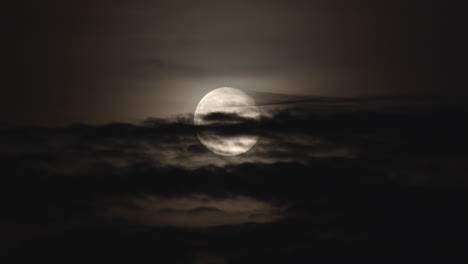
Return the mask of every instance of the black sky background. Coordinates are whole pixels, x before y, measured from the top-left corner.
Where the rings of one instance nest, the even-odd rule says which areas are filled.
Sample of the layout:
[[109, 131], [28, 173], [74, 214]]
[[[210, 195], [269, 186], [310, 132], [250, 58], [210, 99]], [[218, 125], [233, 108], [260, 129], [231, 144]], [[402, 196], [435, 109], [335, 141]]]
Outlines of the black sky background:
[[[461, 4], [445, 1], [184, 1], [14, 1], [4, 10], [6, 79], [0, 99], [0, 256], [67, 261], [71, 259], [137, 260], [144, 259], [159, 263], [281, 263], [328, 262], [357, 260], [382, 263], [434, 260], [433, 255], [448, 253], [453, 257], [463, 256], [468, 251], [467, 206], [468, 202], [466, 96], [463, 74]], [[260, 122], [218, 112], [206, 117], [219, 122], [217, 126], [193, 127], [193, 111], [204, 94], [223, 85], [242, 89], [255, 99], [262, 113]], [[259, 142], [248, 152], [231, 158], [210, 153], [196, 137], [204, 128], [222, 134], [258, 134]]]

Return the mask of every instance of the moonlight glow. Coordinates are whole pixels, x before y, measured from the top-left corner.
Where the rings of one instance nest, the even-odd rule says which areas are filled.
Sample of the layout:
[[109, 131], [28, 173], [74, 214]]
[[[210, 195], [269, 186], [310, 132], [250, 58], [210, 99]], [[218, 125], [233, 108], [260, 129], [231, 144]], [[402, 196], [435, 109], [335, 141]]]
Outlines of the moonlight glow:
[[[239, 120], [226, 118], [222, 120], [206, 117], [213, 116], [236, 117], [240, 119], [260, 120], [260, 112], [253, 99], [243, 92], [237, 89], [226, 87], [216, 89], [205, 95], [199, 103], [195, 111], [194, 122], [196, 126], [201, 126], [221, 124], [235, 124]], [[227, 156], [235, 156], [249, 151], [257, 142], [258, 136], [247, 134], [222, 134], [212, 130], [203, 130], [197, 134], [202, 144], [211, 151], [217, 154]]]

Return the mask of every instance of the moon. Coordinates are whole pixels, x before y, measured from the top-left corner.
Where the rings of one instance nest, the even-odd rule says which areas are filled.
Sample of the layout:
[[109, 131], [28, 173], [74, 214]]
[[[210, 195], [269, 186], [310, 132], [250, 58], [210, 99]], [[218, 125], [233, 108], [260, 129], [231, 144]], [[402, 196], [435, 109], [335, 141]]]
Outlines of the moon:
[[[229, 129], [228, 125], [234, 125], [239, 124], [244, 120], [249, 120], [258, 121], [260, 118], [260, 112], [253, 99], [241, 90], [229, 87], [222, 87], [213, 90], [204, 96], [199, 103], [195, 111], [194, 118], [194, 122], [195, 126], [202, 126], [206, 127], [220, 125], [222, 126], [227, 125], [225, 129]], [[246, 131], [243, 133], [229, 133], [231, 131], [223, 131], [228, 133], [221, 133], [221, 131], [207, 129], [203, 129], [196, 132], [201, 143], [209, 150], [219, 155], [228, 156], [234, 156], [242, 154], [252, 149], [258, 140], [258, 136]]]

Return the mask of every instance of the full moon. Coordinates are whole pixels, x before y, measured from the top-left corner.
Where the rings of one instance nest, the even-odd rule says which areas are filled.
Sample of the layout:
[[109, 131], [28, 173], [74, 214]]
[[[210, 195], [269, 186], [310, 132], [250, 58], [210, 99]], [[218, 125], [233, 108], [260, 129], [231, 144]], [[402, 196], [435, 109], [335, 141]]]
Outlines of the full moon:
[[[226, 126], [225, 129], [229, 129], [229, 125], [234, 125], [239, 124], [245, 120], [251, 120], [255, 121], [260, 119], [260, 112], [253, 99], [245, 93], [238, 89], [227, 87], [222, 87], [214, 90], [205, 95], [199, 103], [195, 111], [194, 118], [194, 124], [197, 126]], [[231, 131], [221, 131], [206, 129], [202, 129], [197, 134], [198, 138], [205, 147], [216, 154], [226, 156], [235, 156], [247, 152], [255, 145], [258, 140], [258, 136], [248, 133], [228, 133]]]

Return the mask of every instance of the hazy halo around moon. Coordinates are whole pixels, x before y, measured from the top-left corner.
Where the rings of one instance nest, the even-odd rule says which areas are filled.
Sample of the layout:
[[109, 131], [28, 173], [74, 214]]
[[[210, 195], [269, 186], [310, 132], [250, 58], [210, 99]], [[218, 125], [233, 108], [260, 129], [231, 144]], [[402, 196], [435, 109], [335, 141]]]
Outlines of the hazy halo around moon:
[[[218, 115], [236, 117], [240, 119], [253, 120], [260, 120], [260, 112], [253, 99], [245, 93], [238, 89], [227, 87], [222, 87], [211, 91], [202, 98], [195, 111], [194, 118], [194, 124], [198, 126], [231, 124], [236, 123], [235, 117], [232, 121], [228, 119], [223, 120], [209, 119], [205, 117], [212, 115]], [[203, 130], [196, 133], [202, 144], [211, 151], [217, 154], [227, 156], [235, 156], [247, 152], [255, 145], [258, 140], [258, 136], [244, 133], [236, 135], [221, 133], [211, 130]]]

